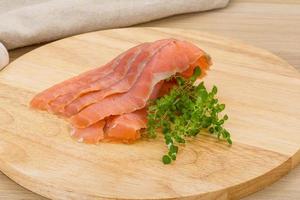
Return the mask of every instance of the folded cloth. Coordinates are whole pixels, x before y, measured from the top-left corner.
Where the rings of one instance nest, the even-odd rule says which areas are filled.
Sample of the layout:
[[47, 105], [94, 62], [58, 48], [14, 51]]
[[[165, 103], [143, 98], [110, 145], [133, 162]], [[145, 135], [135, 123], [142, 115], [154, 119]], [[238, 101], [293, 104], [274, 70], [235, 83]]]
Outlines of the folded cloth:
[[[26, 46], [37, 43], [46, 42], [81, 33], [110, 28], [130, 26], [135, 24], [149, 21], [173, 15], [200, 11], [204, 11], [223, 7], [227, 5], [230, 0], [21, 0], [0, 0], [0, 41], [9, 49]], [[7, 62], [6, 58], [2, 58], [0, 53], [0, 60]]]
[[2, 43], [0, 43], [0, 70], [9, 63], [9, 57], [8, 53], [6, 49]]

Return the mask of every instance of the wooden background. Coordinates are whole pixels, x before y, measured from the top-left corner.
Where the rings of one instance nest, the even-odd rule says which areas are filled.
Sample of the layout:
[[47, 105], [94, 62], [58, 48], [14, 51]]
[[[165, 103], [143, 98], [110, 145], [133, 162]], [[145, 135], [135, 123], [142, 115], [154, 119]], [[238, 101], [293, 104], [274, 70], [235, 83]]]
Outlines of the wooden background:
[[[300, 0], [232, 0], [231, 4], [227, 8], [220, 10], [201, 13], [182, 15], [173, 17], [140, 25], [139, 26], [173, 27], [195, 29], [212, 33], [228, 37], [242, 40], [253, 45], [267, 49], [285, 59], [300, 71]], [[300, 165], [288, 175], [276, 183], [262, 191], [245, 198], [247, 200], [275, 200], [300, 199]], [[23, 199], [38, 200], [43, 198], [19, 186], [10, 180], [0, 172], [0, 199]], [[10, 52], [11, 60], [13, 60], [25, 53], [39, 46], [39, 45], [18, 49]]]

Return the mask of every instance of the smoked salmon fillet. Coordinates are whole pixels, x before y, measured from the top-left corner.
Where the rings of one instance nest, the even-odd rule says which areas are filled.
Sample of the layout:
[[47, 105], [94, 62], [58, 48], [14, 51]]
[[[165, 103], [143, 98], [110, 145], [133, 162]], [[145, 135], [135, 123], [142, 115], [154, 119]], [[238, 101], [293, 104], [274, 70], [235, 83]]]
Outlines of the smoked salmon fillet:
[[73, 128], [71, 132], [71, 136], [78, 141], [90, 144], [95, 144], [102, 140], [109, 141], [120, 141], [125, 143], [129, 143], [134, 141], [140, 138], [142, 129], [146, 128], [147, 120], [147, 112], [145, 108], [144, 109], [138, 110], [134, 112], [112, 117], [106, 120], [102, 120], [86, 128], [81, 129]]
[[72, 128], [71, 135], [73, 138], [80, 142], [88, 143], [91, 144], [95, 144], [104, 139], [105, 138], [104, 131], [105, 130], [103, 130], [106, 123], [104, 120], [102, 120], [86, 128], [82, 129], [80, 129]]
[[144, 68], [153, 55], [157, 53], [165, 46], [174, 40], [168, 39], [164, 40], [160, 40], [155, 42], [148, 46], [143, 48], [140, 53], [140, 60], [138, 57], [131, 63], [131, 67], [126, 76], [118, 82], [102, 90], [97, 91], [88, 93], [75, 100], [65, 107], [65, 108], [62, 112], [64, 116], [71, 116], [77, 113], [84, 108], [103, 99], [108, 96], [114, 94], [127, 92], [133, 85], [142, 73]]
[[144, 109], [114, 117], [107, 122], [105, 132], [106, 135], [106, 139], [112, 140], [116, 140], [124, 142], [131, 142], [136, 140], [140, 138], [141, 136], [140, 130], [146, 128], [147, 120], [147, 112], [145, 108]]
[[[131, 142], [136, 140], [140, 138], [141, 136], [141, 130], [146, 128], [147, 120], [147, 108], [143, 108], [143, 109], [117, 116], [115, 116], [107, 120], [106, 126], [105, 129], [105, 138], [110, 140], [114, 140], [125, 142]], [[172, 82], [168, 82], [160, 81], [155, 87], [150, 97], [150, 99], [155, 99], [167, 93], [171, 87], [175, 85], [175, 83], [171, 81]]]
[[[114, 140], [115, 141], [120, 141], [128, 143], [128, 142], [132, 142], [140, 138], [140, 133], [141, 129], [147, 128], [146, 127], [147, 108], [143, 108], [132, 113], [128, 113], [121, 115], [117, 116], [113, 116], [105, 120], [102, 120], [88, 127], [84, 128], [73, 128], [71, 134], [74, 138], [81, 142], [94, 144], [99, 142], [103, 140], [110, 141]], [[171, 86], [171, 84], [174, 85], [174, 83], [166, 83], [162, 81], [156, 85], [151, 95], [150, 99], [154, 99], [165, 94]]]
[[205, 75], [207, 70], [211, 64], [210, 56], [193, 44], [188, 42], [175, 39], [162, 39], [154, 42], [141, 44], [130, 49], [121, 54], [104, 66], [86, 72], [56, 85], [36, 95], [32, 100], [30, 104], [33, 108], [44, 110], [67, 118], [70, 121], [72, 128], [71, 136], [81, 142], [94, 144], [100, 141], [114, 141], [131, 142], [140, 138], [142, 129], [146, 128], [147, 122], [147, 104], [149, 100], [157, 98], [167, 93], [176, 83], [175, 79], [165, 80], [179, 73], [185, 77], [191, 77], [195, 67], [199, 66], [201, 69], [201, 77]]
[[71, 117], [70, 120], [73, 126], [79, 128], [85, 128], [111, 115], [120, 115], [141, 109], [146, 106], [146, 104], [155, 85], [160, 81], [168, 78], [177, 73], [181, 73], [184, 75], [188, 75], [198, 64], [202, 70], [202, 74], [205, 74], [206, 69], [208, 69], [210, 62], [210, 57], [204, 52], [193, 44], [183, 41], [175, 40], [160, 49], [159, 53], [155, 54], [151, 57], [151, 61], [146, 64], [142, 73], [130, 90], [123, 94], [117, 94], [111, 95], [103, 99], [96, 103], [90, 105]]
[[44, 91], [35, 96], [30, 103], [33, 108], [44, 110], [49, 110], [49, 103], [53, 101], [57, 98], [64, 95], [69, 94], [79, 93], [91, 91], [97, 89], [92, 87], [95, 86], [97, 81], [105, 77], [110, 77], [116, 70], [116, 68], [121, 67], [123, 68], [125, 63], [127, 63], [129, 58], [131, 57], [144, 46], [149, 43], [144, 43], [132, 48], [121, 54], [111, 61], [103, 66], [98, 68], [96, 68], [86, 72], [55, 85]]
[[[91, 83], [87, 83], [87, 84], [81, 86], [78, 90], [74, 90], [66, 94], [59, 96], [55, 99], [49, 103], [49, 109], [54, 113], [61, 113], [65, 106], [67, 105], [75, 99], [80, 96], [89, 92], [96, 91], [104, 89], [109, 86], [116, 83], [126, 76], [126, 75], [128, 71], [131, 67], [132, 66], [132, 62], [138, 60], [142, 60], [145, 56], [144, 54], [140, 55], [142, 50], [139, 48], [134, 51], [130, 52], [122, 57], [118, 64], [115, 68], [112, 73], [110, 73], [103, 77]], [[142, 46], [142, 48], [149, 45], [147, 44], [146, 44]]]

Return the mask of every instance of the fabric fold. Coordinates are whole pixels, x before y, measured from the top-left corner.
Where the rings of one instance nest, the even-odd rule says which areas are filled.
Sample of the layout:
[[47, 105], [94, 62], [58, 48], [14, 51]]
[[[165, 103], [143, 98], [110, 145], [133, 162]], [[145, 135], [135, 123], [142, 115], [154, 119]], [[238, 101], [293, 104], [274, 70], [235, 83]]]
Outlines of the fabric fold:
[[7, 51], [4, 45], [0, 42], [0, 72], [9, 62], [9, 56]]
[[23, 1], [15, 0], [5, 0], [0, 2], [0, 40], [8, 49], [12, 49], [42, 42], [47, 42], [81, 33], [104, 29], [120, 27], [124, 27], [157, 19], [178, 14], [210, 10], [226, 6], [229, 0], [100, 0], [27, 0]]

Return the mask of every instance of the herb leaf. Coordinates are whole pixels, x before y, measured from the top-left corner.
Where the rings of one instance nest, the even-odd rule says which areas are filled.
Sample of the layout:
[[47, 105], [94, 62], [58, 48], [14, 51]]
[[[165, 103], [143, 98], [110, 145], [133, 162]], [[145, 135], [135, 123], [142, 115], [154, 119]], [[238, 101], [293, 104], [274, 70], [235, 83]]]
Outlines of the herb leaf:
[[197, 136], [203, 129], [212, 135], [214, 135], [219, 139], [226, 140], [231, 146], [232, 142], [230, 134], [223, 126], [228, 117], [227, 114], [220, 118], [219, 114], [225, 109], [225, 104], [220, 104], [216, 96], [218, 91], [216, 86], [213, 86], [212, 90], [208, 91], [202, 82], [196, 86], [195, 82], [201, 73], [200, 67], [196, 67], [192, 76], [188, 79], [177, 75], [173, 77], [177, 80], [177, 85], [167, 94], [149, 103], [148, 112], [147, 133], [149, 138], [155, 138], [159, 129], [163, 134], [168, 150], [167, 154], [163, 155], [162, 160], [163, 164], [170, 164], [173, 160], [175, 162], [178, 151], [178, 144], [186, 142], [185, 138]]

